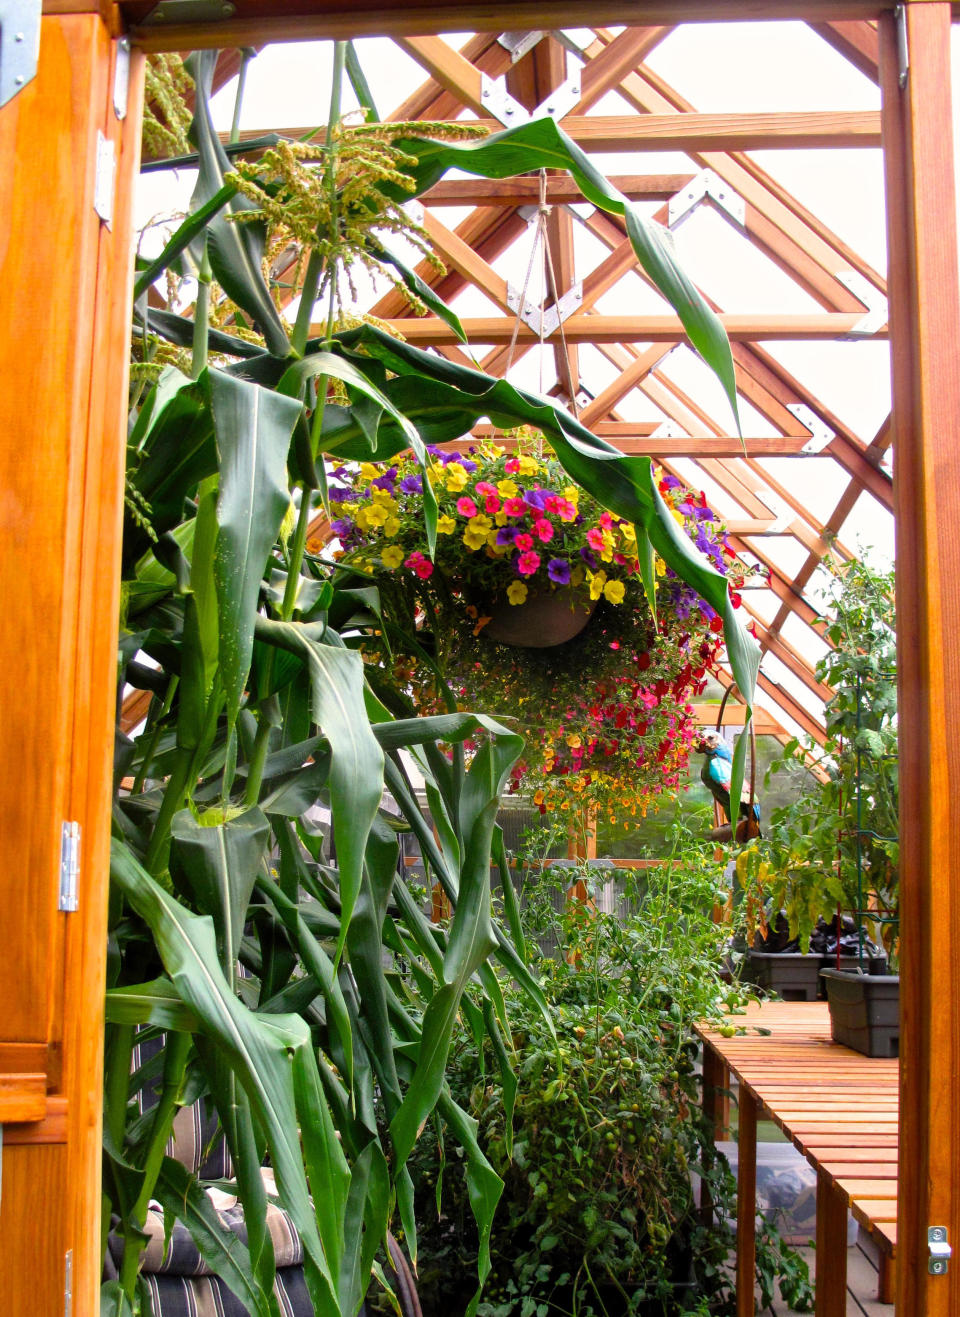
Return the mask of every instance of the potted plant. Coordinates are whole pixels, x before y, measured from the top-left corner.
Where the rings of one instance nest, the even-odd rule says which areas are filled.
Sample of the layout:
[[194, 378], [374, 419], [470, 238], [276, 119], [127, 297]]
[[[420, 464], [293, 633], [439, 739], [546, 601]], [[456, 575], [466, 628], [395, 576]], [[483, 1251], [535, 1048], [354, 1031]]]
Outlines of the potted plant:
[[[899, 951], [898, 894], [899, 865], [896, 654], [893, 575], [857, 558], [835, 569], [826, 636], [833, 646], [818, 665], [817, 676], [835, 692], [825, 707], [827, 738], [822, 749], [807, 745], [802, 753], [815, 757], [817, 776], [810, 776], [806, 790], [794, 804], [773, 814], [766, 838], [739, 856], [738, 871], [755, 929], [766, 932], [765, 911], [784, 911], [789, 931], [804, 951], [818, 941], [830, 1003], [843, 1000], [835, 1025], [837, 1040], [888, 1055], [898, 1047], [897, 975], [877, 973], [887, 963], [895, 970]], [[770, 771], [777, 772], [802, 752], [798, 742], [791, 742]], [[888, 1003], [880, 1011], [865, 1003], [854, 1025], [850, 1002], [874, 999]], [[874, 1043], [866, 1034], [877, 1029]]]
[[[432, 659], [424, 666], [385, 632], [378, 658], [393, 665], [424, 711], [436, 707], [436, 681], [450, 682], [461, 704], [495, 711], [524, 733], [526, 749], [511, 778], [511, 789], [525, 794], [544, 812], [585, 807], [625, 826], [649, 803], [681, 782], [696, 729], [689, 701], [701, 692], [722, 644], [722, 623], [717, 611], [658, 557], [658, 619], [651, 615], [638, 563], [636, 529], [572, 483], [540, 436], [528, 430], [512, 436], [512, 447], [487, 442], [460, 453], [429, 449], [436, 463], [426, 476], [438, 509], [436, 551], [428, 557], [424, 478], [412, 456], [399, 456], [389, 466], [365, 464], [335, 467], [329, 484], [340, 560], [369, 576]], [[684, 533], [730, 583], [734, 608], [743, 572], [705, 498], [662, 474], [658, 491]]]

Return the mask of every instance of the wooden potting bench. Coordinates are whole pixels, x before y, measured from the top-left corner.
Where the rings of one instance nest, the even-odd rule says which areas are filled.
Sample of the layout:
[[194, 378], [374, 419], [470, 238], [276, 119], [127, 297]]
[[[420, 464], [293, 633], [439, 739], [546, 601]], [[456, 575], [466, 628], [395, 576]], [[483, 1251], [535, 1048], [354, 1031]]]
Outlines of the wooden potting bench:
[[869, 1058], [831, 1041], [827, 1004], [815, 1002], [767, 1002], [751, 1006], [745, 1015], [730, 1018], [731, 1025], [746, 1026], [746, 1032], [727, 1037], [705, 1026], [698, 1030], [704, 1044], [704, 1102], [719, 1135], [726, 1129], [725, 1094], [732, 1076], [739, 1080], [739, 1121], [737, 1251], [738, 1317], [753, 1317], [756, 1208], [756, 1122], [761, 1111], [776, 1123], [817, 1171], [816, 1271], [816, 1317], [842, 1317], [846, 1310], [846, 1216], [848, 1208], [873, 1237], [880, 1256], [879, 1300], [892, 1303], [897, 1234], [899, 1083], [898, 1060]]

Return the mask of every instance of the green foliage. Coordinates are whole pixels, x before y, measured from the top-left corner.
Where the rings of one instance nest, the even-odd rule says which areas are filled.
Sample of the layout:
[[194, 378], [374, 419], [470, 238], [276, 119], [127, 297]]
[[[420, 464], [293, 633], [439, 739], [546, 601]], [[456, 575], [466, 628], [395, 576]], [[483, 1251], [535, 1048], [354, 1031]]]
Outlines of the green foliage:
[[[690, 1174], [704, 1178], [721, 1215], [732, 1213], [736, 1189], [727, 1164], [712, 1153], [711, 1132], [702, 1116], [694, 1021], [715, 1020], [744, 1001], [743, 990], [722, 982], [719, 971], [730, 930], [710, 918], [722, 868], [706, 854], [690, 850], [687, 837], [670, 862], [626, 879], [620, 897], [629, 914], [604, 914], [593, 908], [603, 871], [526, 867], [521, 891], [528, 944], [556, 942], [556, 954], [542, 956], [535, 965], [556, 1022], [556, 1045], [525, 998], [508, 989], [507, 1003], [518, 1084], [515, 1094], [504, 1082], [489, 1038], [478, 1049], [468, 1028], [463, 1028], [447, 1067], [451, 1092], [479, 1121], [480, 1138], [505, 1187], [490, 1239], [492, 1273], [479, 1308], [480, 1317], [544, 1317], [562, 1314], [732, 1313], [731, 1227], [721, 1221], [704, 1222], [694, 1195]], [[466, 1298], [457, 1281], [472, 1268], [478, 1242], [466, 1216], [466, 1196], [450, 1134], [424, 1141], [416, 1156], [425, 1198], [435, 1184], [440, 1213], [426, 1232], [419, 1284], [429, 1311], [459, 1311]], [[785, 1298], [809, 1311], [811, 1294], [805, 1266], [760, 1220], [757, 1277], [767, 1303], [778, 1279]], [[586, 884], [586, 899], [563, 904], [562, 895], [575, 878]]]
[[865, 924], [877, 926], [886, 949], [895, 956], [898, 932], [899, 824], [896, 652], [893, 570], [882, 571], [856, 558], [835, 570], [826, 636], [834, 646], [817, 665], [817, 676], [835, 691], [825, 710], [827, 739], [822, 751], [790, 741], [779, 761], [772, 762], [767, 777], [796, 772], [804, 754], [816, 757], [826, 780], [808, 776], [804, 792], [787, 807], [774, 812], [765, 839], [742, 853], [737, 868], [758, 921], [764, 908], [786, 911], [793, 936], [799, 935], [804, 950], [820, 915], [828, 917], [840, 906], [845, 911], [862, 913]]
[[[425, 435], [443, 422], [462, 435], [477, 417], [540, 425], [572, 478], [636, 526], [723, 616], [742, 690], [750, 691], [756, 654], [734, 618], [723, 579], [692, 552], [659, 496], [646, 459], [623, 458], [549, 402], [405, 346], [370, 326], [333, 335], [344, 201], [334, 132], [316, 164], [330, 235], [317, 229], [306, 256], [300, 315], [290, 334], [264, 275], [270, 215], [239, 194], [208, 113], [214, 54], [195, 56], [197, 177], [192, 214], [137, 282], [141, 347], [157, 336], [191, 349], [191, 377], [171, 366], [133, 400], [130, 429], [119, 683], [151, 692], [146, 722], [135, 736], [117, 735], [106, 1048], [104, 1209], [120, 1241], [119, 1278], [104, 1289], [104, 1312], [143, 1313], [139, 1267], [150, 1198], [178, 1208], [206, 1260], [266, 1314], [278, 1313], [261, 1160], [269, 1154], [280, 1198], [304, 1239], [307, 1281], [318, 1315], [353, 1317], [363, 1300], [385, 1232], [396, 1218], [416, 1257], [416, 1211], [407, 1163], [426, 1121], [438, 1110], [464, 1152], [468, 1196], [480, 1241], [488, 1237], [501, 1182], [476, 1139], [474, 1119], [443, 1086], [461, 1010], [497, 1060], [504, 1093], [511, 1087], [503, 994], [490, 960], [506, 968], [528, 1027], [554, 1045], [545, 994], [491, 911], [489, 873], [499, 795], [521, 748], [519, 737], [492, 720], [454, 711], [441, 723], [409, 718], [404, 693], [365, 665], [359, 652], [371, 629], [387, 626], [377, 593], [305, 551], [315, 489], [325, 489], [325, 455], [382, 457], [409, 445], [426, 466]], [[210, 1099], [230, 1148], [249, 1237], [245, 1251], [216, 1235], [194, 1181], [179, 1177], [164, 1158], [176, 1111], [202, 1096]], [[447, 930], [428, 924], [398, 869], [397, 833], [411, 829], [454, 914]], [[200, 276], [196, 321], [149, 310], [143, 293], [172, 265]], [[458, 162], [457, 147], [410, 139], [403, 143], [418, 188]], [[653, 230], [635, 239], [643, 262], [664, 268], [691, 324], [710, 313], [683, 285]], [[482, 170], [525, 171], [537, 164], [508, 134], [483, 143]], [[617, 198], [550, 122], [551, 164], [566, 164], [607, 202]], [[135, 1027], [167, 1038], [159, 1064], [130, 1072]], [[319, 288], [329, 290], [328, 334], [308, 340]], [[411, 756], [427, 787], [429, 823], [407, 776]], [[314, 806], [327, 811], [336, 855], [327, 862]], [[141, 1115], [136, 1098], [150, 1087], [159, 1100]], [[262, 199], [278, 181], [264, 176], [252, 188]], [[329, 120], [340, 118], [337, 77]], [[482, 1280], [489, 1262], [479, 1247], [476, 1264]], [[462, 746], [468, 736], [476, 746], [468, 766]], [[400, 813], [384, 812], [385, 790]], [[414, 277], [388, 256], [406, 284]]]

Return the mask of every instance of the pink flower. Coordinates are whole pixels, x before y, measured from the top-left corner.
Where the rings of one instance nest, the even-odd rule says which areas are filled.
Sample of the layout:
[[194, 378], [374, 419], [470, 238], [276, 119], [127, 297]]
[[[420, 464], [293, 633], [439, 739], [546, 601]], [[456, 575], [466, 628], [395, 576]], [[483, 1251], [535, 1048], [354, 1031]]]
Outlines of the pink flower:
[[483, 496], [495, 495], [497, 492], [496, 487], [488, 481], [481, 481], [476, 484], [475, 489], [476, 493]]
[[602, 533], [598, 528], [591, 528], [587, 533], [586, 537], [588, 545], [593, 549], [597, 551], [602, 551], [604, 547], [604, 541]]
[[514, 547], [522, 552], [530, 551], [533, 547], [534, 543], [533, 537], [529, 534], [523, 533], [517, 535], [514, 541]]
[[470, 518], [477, 515], [477, 506], [473, 500], [466, 496], [461, 496], [457, 501], [456, 506], [458, 513], [465, 517]]
[[553, 538], [554, 530], [552, 523], [544, 517], [534, 522], [533, 530], [539, 540], [544, 543], [548, 542]]
[[519, 459], [515, 457], [510, 457], [505, 463], [505, 471], [509, 474], [514, 474], [519, 472], [520, 468], [520, 463]]
[[507, 498], [503, 506], [503, 510], [511, 517], [520, 516], [524, 514], [526, 510], [526, 506], [523, 499], [517, 497]]
[[501, 507], [501, 501], [499, 495], [495, 492], [486, 495], [485, 500], [485, 510], [487, 513], [494, 514], [500, 511]]
[[417, 575], [420, 579], [427, 579], [432, 575], [433, 569], [433, 563], [428, 560], [421, 552], [415, 551], [408, 556], [404, 565], [414, 570]]
[[537, 553], [528, 551], [520, 554], [517, 560], [517, 567], [520, 574], [526, 576], [534, 574], [538, 569], [541, 562], [541, 558]]
[[[574, 504], [570, 500], [558, 496], [556, 499], [556, 512], [562, 521], [567, 522], [571, 522], [576, 518], [577, 510]], [[549, 512], [555, 509], [548, 508]]]
[[553, 494], [549, 494], [545, 496], [544, 505], [544, 509], [547, 513], [556, 514], [559, 510], [559, 502], [567, 500], [561, 500], [560, 496]]
[[599, 519], [600, 525], [606, 528], [611, 528], [613, 524], [611, 514], [608, 512], [603, 512]]

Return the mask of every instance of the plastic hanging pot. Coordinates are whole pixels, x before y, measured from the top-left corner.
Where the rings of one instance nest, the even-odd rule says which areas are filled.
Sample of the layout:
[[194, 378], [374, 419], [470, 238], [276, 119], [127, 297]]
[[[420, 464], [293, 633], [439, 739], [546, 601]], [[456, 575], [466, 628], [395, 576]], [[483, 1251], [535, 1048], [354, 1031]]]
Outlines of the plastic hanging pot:
[[561, 586], [556, 589], [530, 593], [523, 603], [515, 606], [504, 600], [490, 607], [490, 620], [481, 633], [488, 639], [503, 645], [528, 648], [547, 648], [563, 644], [577, 636], [586, 626], [597, 605], [584, 587]]

